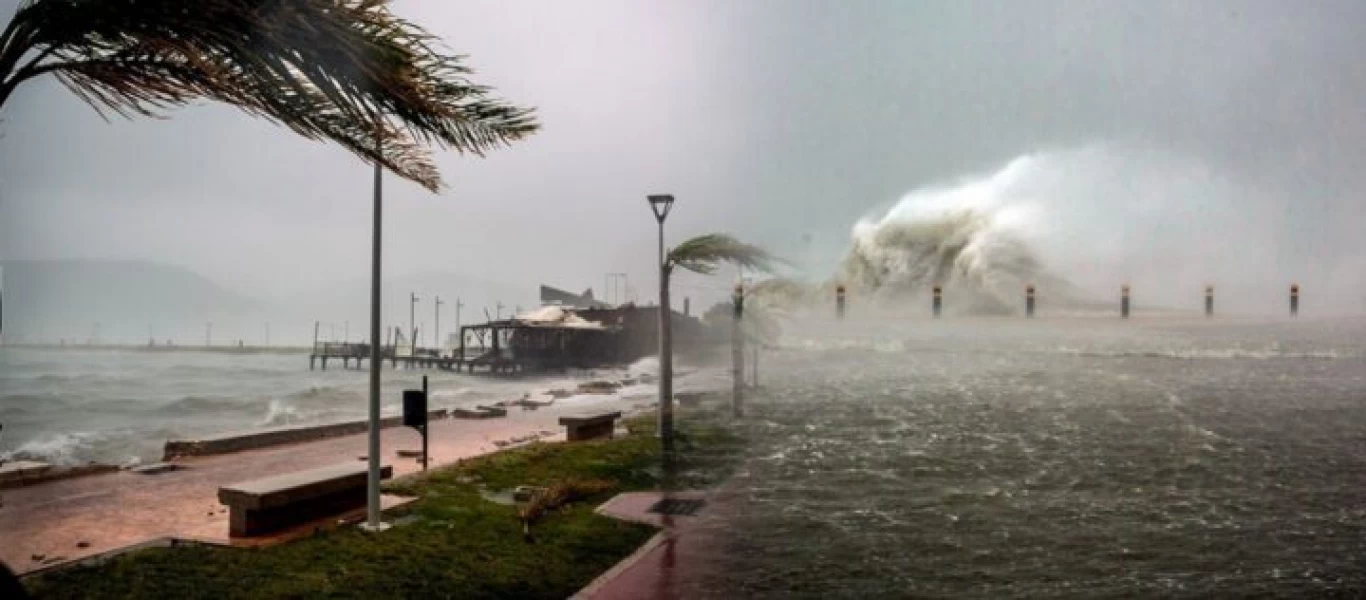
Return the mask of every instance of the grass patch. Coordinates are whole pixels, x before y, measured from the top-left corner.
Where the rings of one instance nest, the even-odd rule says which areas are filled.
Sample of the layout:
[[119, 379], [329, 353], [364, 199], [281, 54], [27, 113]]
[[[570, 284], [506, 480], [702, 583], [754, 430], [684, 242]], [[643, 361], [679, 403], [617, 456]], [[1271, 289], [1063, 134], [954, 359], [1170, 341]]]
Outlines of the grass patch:
[[[350, 526], [279, 546], [257, 549], [186, 547], [151, 549], [120, 556], [103, 565], [65, 569], [24, 581], [35, 597], [262, 598], [296, 597], [565, 598], [633, 551], [654, 533], [654, 529], [594, 515], [595, 506], [618, 492], [673, 487], [698, 487], [717, 483], [729, 473], [739, 453], [740, 441], [715, 415], [693, 413], [680, 419], [678, 477], [672, 485], [664, 482], [651, 418], [629, 419], [630, 435], [613, 440], [564, 444], [537, 444], [477, 458], [388, 486], [390, 491], [419, 495], [419, 501], [389, 515], [389, 520], [406, 516], [412, 521], [375, 537]], [[517, 506], [489, 501], [483, 493], [508, 490], [519, 485], [584, 489], [565, 503], [539, 514], [526, 539]]]

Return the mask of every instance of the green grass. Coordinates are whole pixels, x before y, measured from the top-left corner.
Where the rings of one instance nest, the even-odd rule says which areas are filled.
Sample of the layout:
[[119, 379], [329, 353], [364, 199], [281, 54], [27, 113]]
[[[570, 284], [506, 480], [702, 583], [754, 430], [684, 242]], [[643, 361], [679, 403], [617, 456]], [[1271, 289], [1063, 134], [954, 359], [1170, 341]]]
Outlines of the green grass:
[[[181, 547], [152, 549], [123, 555], [99, 566], [65, 569], [25, 580], [35, 597], [260, 598], [300, 597], [565, 598], [636, 549], [655, 532], [652, 528], [594, 515], [595, 506], [621, 491], [652, 489], [662, 486], [658, 447], [649, 418], [628, 421], [633, 434], [616, 440], [567, 444], [535, 444], [474, 459], [389, 486], [392, 491], [420, 496], [418, 501], [388, 516], [406, 523], [376, 537], [350, 526], [270, 548]], [[728, 474], [739, 454], [740, 439], [713, 416], [693, 414], [680, 421], [678, 477], [673, 487], [698, 487], [716, 483]], [[488, 501], [480, 491], [496, 492], [524, 484], [539, 485], [594, 479], [612, 482], [612, 490], [552, 511], [534, 524], [530, 541], [524, 538], [515, 506]]]

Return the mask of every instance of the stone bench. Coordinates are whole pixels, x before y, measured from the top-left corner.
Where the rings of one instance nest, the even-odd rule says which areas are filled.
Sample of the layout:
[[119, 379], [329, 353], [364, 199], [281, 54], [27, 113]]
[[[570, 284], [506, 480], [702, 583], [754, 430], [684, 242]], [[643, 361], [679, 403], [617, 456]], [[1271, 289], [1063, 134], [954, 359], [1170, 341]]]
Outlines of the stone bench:
[[[218, 500], [230, 509], [230, 537], [256, 536], [366, 506], [368, 466], [363, 463], [340, 463], [334, 465], [259, 479], [220, 487], [218, 491]], [[392, 476], [392, 466], [384, 465], [380, 477], [386, 479]]]
[[559, 417], [559, 424], [565, 427], [568, 441], [580, 441], [601, 438], [611, 438], [615, 427], [615, 421], [621, 417], [621, 411], [612, 411], [608, 412], [584, 413]]
[[478, 405], [473, 409], [465, 408], [456, 408], [451, 410], [451, 414], [453, 418], [462, 419], [482, 419], [506, 417], [507, 413], [506, 408], [492, 406]]

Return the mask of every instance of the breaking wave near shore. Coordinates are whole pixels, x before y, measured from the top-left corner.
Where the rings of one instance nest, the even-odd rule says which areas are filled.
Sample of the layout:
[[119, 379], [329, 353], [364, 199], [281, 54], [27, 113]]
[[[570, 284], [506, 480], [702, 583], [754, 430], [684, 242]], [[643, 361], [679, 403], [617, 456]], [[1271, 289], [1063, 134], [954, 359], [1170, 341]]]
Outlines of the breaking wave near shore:
[[1099, 144], [1073, 149], [1035, 152], [1017, 157], [991, 171], [913, 190], [855, 222], [832, 270], [805, 273], [806, 282], [773, 282], [755, 287], [755, 294], [775, 307], [826, 306], [836, 285], [844, 285], [860, 304], [892, 307], [915, 305], [937, 285], [944, 289], [946, 313], [1011, 314], [1022, 312], [1025, 287], [1034, 285], [1041, 303], [1048, 311], [1078, 312], [1113, 311], [1121, 284], [1133, 286], [1135, 306], [1195, 311], [1206, 284], [1218, 288], [1221, 309], [1247, 313], [1280, 314], [1284, 287], [1292, 280], [1321, 291], [1322, 307], [1359, 298], [1361, 282], [1350, 257], [1313, 229], [1293, 226], [1298, 207], [1287, 198], [1228, 178], [1209, 162], [1157, 148], [1122, 144]]
[[882, 300], [900, 301], [907, 295], [926, 294], [936, 285], [959, 298], [961, 310], [974, 313], [1012, 313], [1026, 285], [1041, 285], [1051, 289], [1056, 299], [1075, 304], [1082, 294], [1069, 283], [1050, 272], [1025, 235], [1030, 224], [1042, 207], [1013, 193], [1020, 177], [1036, 165], [1031, 157], [1015, 160], [1003, 170], [987, 178], [950, 187], [922, 190], [908, 194], [881, 216], [863, 218], [853, 228], [850, 246], [834, 279], [859, 294]]

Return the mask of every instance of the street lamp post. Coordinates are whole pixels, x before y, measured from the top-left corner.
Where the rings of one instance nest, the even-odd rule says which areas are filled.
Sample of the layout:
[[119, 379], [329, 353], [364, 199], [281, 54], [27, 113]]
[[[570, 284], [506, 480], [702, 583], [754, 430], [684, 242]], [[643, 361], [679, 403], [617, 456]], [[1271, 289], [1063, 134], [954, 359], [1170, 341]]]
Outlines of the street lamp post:
[[625, 297], [624, 289], [626, 284], [627, 273], [608, 273], [606, 281], [609, 285], [605, 288], [603, 301], [613, 305], [619, 305], [624, 303]]
[[410, 355], [416, 355], [416, 343], [417, 331], [415, 323], [415, 305], [419, 300], [414, 291], [410, 293], [410, 349]]
[[442, 346], [439, 335], [440, 331], [439, 324], [440, 306], [445, 303], [437, 295], [434, 300], [435, 311], [434, 336], [434, 346], [437, 350], [439, 356]]
[[[461, 310], [464, 304], [458, 296], [455, 306], [456, 310], [456, 322], [455, 326], [457, 333], [462, 337], [459, 341], [459, 346], [463, 352], [464, 345], [464, 341], [463, 337], [464, 333], [461, 327]], [[462, 360], [464, 359], [463, 353], [459, 358]]]
[[[377, 159], [374, 164], [373, 187], [372, 250], [372, 276], [370, 294], [370, 356], [368, 426], [367, 520], [363, 528], [373, 532], [382, 531], [388, 527], [381, 521], [380, 508], [380, 404], [381, 382], [381, 292], [382, 194], [382, 163]], [[382, 151], [381, 126], [377, 119], [375, 141], [377, 154]]]
[[658, 224], [659, 319], [658, 327], [659, 347], [659, 412], [658, 416], [660, 437], [663, 450], [667, 454], [673, 451], [673, 433], [672, 356], [671, 321], [669, 310], [669, 275], [664, 252], [664, 224], [674, 202], [673, 195], [649, 195], [647, 199]]

